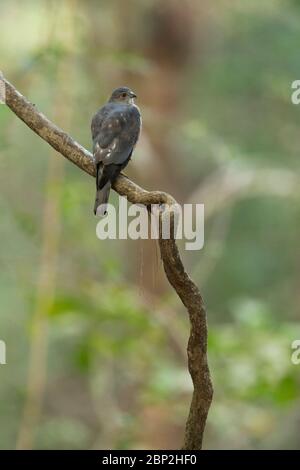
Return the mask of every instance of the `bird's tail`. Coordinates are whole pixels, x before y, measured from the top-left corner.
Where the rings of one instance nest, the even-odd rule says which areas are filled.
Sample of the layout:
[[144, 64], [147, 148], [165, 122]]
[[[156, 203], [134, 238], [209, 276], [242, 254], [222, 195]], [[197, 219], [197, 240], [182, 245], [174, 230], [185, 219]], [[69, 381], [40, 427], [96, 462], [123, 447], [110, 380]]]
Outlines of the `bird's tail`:
[[94, 209], [94, 213], [98, 216], [103, 217], [106, 215], [107, 209], [107, 205], [109, 197], [111, 185], [111, 181], [108, 181], [104, 186], [102, 189], [97, 189], [96, 194]]
[[103, 178], [103, 172], [102, 168], [98, 167], [97, 169], [96, 182], [96, 193], [94, 209], [94, 214], [101, 217], [105, 217], [107, 210], [107, 205], [109, 197], [111, 186], [111, 181]]

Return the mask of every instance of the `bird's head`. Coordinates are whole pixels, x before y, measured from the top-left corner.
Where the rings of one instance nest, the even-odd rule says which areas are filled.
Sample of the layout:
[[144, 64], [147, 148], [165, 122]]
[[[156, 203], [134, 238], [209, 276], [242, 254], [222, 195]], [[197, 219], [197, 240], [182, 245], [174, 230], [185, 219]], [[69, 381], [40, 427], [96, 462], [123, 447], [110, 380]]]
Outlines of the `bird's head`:
[[134, 98], [136, 98], [137, 97], [135, 93], [127, 87], [120, 87], [116, 89], [115, 89], [112, 94], [109, 100], [110, 102], [114, 102], [128, 104], [134, 104]]

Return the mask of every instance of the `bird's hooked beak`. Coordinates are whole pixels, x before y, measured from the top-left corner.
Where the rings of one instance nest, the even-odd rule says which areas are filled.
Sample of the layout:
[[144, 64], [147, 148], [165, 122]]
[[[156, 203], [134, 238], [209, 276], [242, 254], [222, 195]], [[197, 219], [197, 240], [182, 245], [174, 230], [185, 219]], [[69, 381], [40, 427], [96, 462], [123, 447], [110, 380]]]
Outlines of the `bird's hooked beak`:
[[129, 96], [130, 96], [129, 103], [132, 105], [136, 104], [134, 102], [134, 98], [137, 98], [137, 96], [134, 92], [130, 91]]

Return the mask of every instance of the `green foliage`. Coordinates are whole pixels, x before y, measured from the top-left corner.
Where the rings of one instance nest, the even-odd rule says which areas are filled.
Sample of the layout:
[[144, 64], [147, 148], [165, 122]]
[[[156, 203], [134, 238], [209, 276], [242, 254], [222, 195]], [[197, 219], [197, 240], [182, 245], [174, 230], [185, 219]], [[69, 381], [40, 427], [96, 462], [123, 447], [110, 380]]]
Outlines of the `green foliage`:
[[[201, 288], [207, 306], [209, 323], [209, 358], [215, 389], [214, 403], [210, 413], [205, 446], [212, 448], [258, 448], [300, 446], [293, 438], [298, 416], [300, 369], [291, 363], [291, 342], [300, 338], [299, 313], [299, 124], [300, 108], [291, 104], [291, 82], [300, 78], [299, 44], [300, 32], [299, 1], [246, 0], [230, 2], [223, 0], [198, 10], [199, 1], [190, 2], [194, 8], [190, 57], [183, 63], [169, 62], [169, 56], [161, 46], [166, 38], [181, 31], [182, 19], [174, 12], [154, 23], [161, 1], [128, 2], [73, 2], [1, 0], [0, 9], [0, 51], [2, 72], [40, 109], [87, 148], [91, 148], [89, 122], [96, 108], [104, 101], [114, 85], [132, 82], [139, 96], [145, 125], [144, 133], [128, 172], [144, 186], [169, 190], [183, 203], [197, 193], [196, 202], [204, 202], [206, 209], [205, 250], [184, 254], [185, 264]], [[46, 312], [47, 338], [46, 386], [35, 448], [86, 448], [179, 447], [192, 390], [185, 353], [189, 327], [183, 307], [163, 283], [160, 263], [135, 241], [99, 241], [95, 235], [96, 222], [92, 214], [94, 182], [66, 161], [58, 184], [54, 176], [48, 201], [57, 201], [58, 243], [55, 250], [54, 295]], [[0, 367], [0, 448], [15, 448], [24, 406], [30, 348], [41, 276], [47, 184], [51, 159], [60, 158], [5, 107], [0, 104], [0, 338], [7, 342], [8, 365]], [[56, 229], [50, 219], [50, 231]]]

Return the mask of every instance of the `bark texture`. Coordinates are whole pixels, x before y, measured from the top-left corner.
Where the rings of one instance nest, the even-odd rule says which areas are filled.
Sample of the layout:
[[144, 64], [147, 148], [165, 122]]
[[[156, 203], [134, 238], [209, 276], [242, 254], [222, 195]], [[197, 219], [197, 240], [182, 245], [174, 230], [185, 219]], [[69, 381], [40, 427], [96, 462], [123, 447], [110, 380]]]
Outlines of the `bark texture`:
[[[189, 414], [186, 425], [183, 449], [190, 450], [201, 450], [206, 421], [213, 395], [213, 389], [207, 359], [207, 324], [206, 313], [202, 297], [198, 288], [186, 272], [179, 253], [175, 240], [172, 236], [168, 239], [159, 238], [159, 245], [165, 273], [169, 282], [174, 289], [186, 308], [190, 322], [190, 335], [187, 350], [189, 371], [193, 382], [194, 388]], [[6, 104], [21, 120], [43, 139], [51, 145], [54, 149], [91, 176], [95, 177], [95, 168], [93, 155], [79, 144], [66, 133], [54, 124], [23, 96], [3, 77], [6, 90]], [[129, 202], [148, 205], [155, 204], [162, 204], [162, 217], [169, 216], [173, 224], [173, 207], [176, 202], [169, 194], [159, 191], [148, 191], [140, 187], [121, 173], [112, 187], [119, 195], [126, 196]]]

